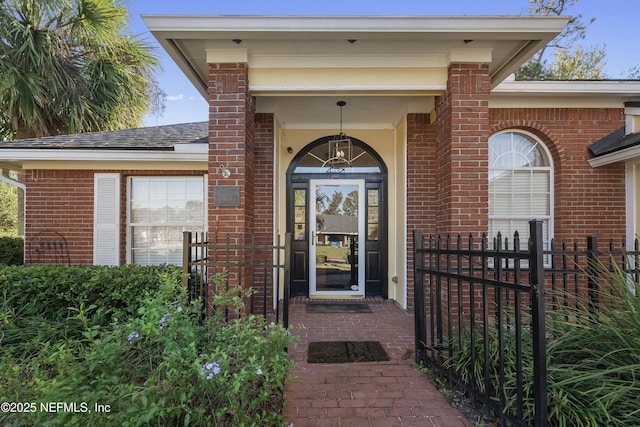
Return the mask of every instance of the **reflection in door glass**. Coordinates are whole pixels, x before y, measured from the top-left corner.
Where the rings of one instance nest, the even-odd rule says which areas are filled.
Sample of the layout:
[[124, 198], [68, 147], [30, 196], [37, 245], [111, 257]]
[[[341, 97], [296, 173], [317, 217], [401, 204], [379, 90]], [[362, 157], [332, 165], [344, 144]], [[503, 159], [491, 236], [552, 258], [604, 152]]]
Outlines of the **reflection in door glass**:
[[358, 237], [359, 221], [358, 214], [359, 194], [357, 185], [343, 185], [319, 185], [315, 188], [316, 200], [316, 234], [315, 238], [316, 254], [316, 291], [353, 291], [358, 290]]
[[306, 190], [302, 189], [299, 189], [294, 191], [294, 210], [295, 208], [294, 217], [295, 218], [294, 225], [294, 235], [296, 240], [306, 240]]
[[367, 208], [367, 232], [368, 240], [378, 240], [379, 228], [379, 189], [369, 189], [367, 193], [367, 199], [368, 203]]

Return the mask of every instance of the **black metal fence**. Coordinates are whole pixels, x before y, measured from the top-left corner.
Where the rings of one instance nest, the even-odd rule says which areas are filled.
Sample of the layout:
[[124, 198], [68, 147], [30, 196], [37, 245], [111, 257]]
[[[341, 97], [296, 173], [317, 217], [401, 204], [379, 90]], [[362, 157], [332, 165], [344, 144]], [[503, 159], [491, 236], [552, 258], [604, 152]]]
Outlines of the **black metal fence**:
[[[414, 257], [416, 361], [430, 368], [445, 381], [463, 386], [468, 395], [498, 416], [499, 424], [525, 425], [525, 387], [532, 392], [534, 413], [532, 423], [536, 426], [547, 426], [546, 361], [546, 315], [553, 312], [566, 313], [562, 308], [575, 307], [596, 311], [599, 303], [598, 279], [601, 269], [620, 270], [637, 282], [640, 278], [638, 242], [628, 251], [623, 242], [616, 248], [612, 241], [606, 251], [599, 251], [597, 237], [588, 236], [586, 247], [580, 247], [579, 242], [557, 244], [552, 241], [549, 250], [543, 250], [541, 221], [531, 221], [529, 245], [522, 251], [517, 232], [511, 242], [498, 236], [490, 247], [485, 236], [478, 242], [469, 237], [465, 242], [462, 238], [424, 238], [420, 231], [414, 231]], [[491, 366], [490, 359], [498, 362]]]
[[[288, 328], [288, 285], [288, 257], [290, 241], [289, 234], [285, 235], [284, 242], [279, 235], [275, 244], [258, 243], [253, 235], [249, 243], [245, 243], [241, 234], [232, 238], [228, 233], [221, 237], [218, 233], [202, 233], [183, 232], [183, 272], [187, 274], [182, 278], [190, 299], [201, 299], [208, 313], [221, 308], [215, 306], [214, 296], [235, 289], [243, 289], [248, 295], [243, 302], [246, 312], [274, 319], [277, 323], [281, 322]], [[229, 308], [225, 306], [225, 318], [229, 320]], [[284, 296], [280, 296], [280, 287], [284, 288]]]

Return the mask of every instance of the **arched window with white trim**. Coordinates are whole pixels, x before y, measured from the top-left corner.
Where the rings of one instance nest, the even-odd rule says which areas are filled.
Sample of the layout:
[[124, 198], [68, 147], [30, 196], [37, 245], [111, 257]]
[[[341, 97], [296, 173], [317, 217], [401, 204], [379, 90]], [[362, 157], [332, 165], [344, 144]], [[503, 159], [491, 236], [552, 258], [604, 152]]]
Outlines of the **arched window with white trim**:
[[527, 132], [519, 130], [502, 132], [492, 136], [489, 140], [489, 235], [491, 240], [500, 232], [511, 241], [515, 231], [519, 232], [522, 249], [526, 248], [527, 240], [529, 236], [529, 219], [539, 219], [543, 221], [543, 234], [544, 246], [548, 247], [552, 235], [553, 221], [553, 167], [551, 157], [547, 148], [538, 138]]

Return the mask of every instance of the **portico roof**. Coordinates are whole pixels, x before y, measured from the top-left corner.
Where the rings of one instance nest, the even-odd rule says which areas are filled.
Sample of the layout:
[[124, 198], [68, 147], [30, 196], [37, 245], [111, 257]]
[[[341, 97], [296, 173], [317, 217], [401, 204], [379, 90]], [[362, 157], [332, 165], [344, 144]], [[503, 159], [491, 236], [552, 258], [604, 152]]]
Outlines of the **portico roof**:
[[[206, 99], [209, 62], [247, 62], [251, 70], [322, 68], [320, 69], [446, 69], [453, 62], [488, 62], [493, 87], [498, 84], [556, 36], [568, 22], [569, 17], [505, 16], [433, 16], [429, 17], [349, 16], [211, 16], [145, 15], [143, 19], [153, 35]], [[432, 85], [427, 84], [417, 88], [423, 91], [442, 90], [441, 84], [446, 82], [446, 73], [434, 76]], [[267, 95], [279, 88], [274, 86], [250, 87], [251, 91], [261, 90]], [[373, 88], [344, 86], [338, 88], [346, 92], [357, 92]], [[398, 90], [398, 86], [378, 89]]]

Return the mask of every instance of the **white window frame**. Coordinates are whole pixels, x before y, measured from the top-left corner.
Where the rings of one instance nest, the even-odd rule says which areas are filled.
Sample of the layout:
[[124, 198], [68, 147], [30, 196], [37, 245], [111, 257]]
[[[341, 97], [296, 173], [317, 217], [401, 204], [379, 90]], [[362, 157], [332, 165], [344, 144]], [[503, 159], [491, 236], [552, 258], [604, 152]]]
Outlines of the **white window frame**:
[[[128, 264], [133, 263], [133, 227], [141, 226], [189, 227], [193, 227], [193, 231], [206, 231], [207, 223], [207, 184], [208, 182], [207, 175], [163, 175], [136, 175], [128, 177], [127, 182], [126, 213], [126, 261]], [[132, 193], [132, 181], [135, 179], [154, 179], [152, 178], [163, 179], [175, 178], [194, 179], [201, 179], [203, 183], [203, 224], [168, 223], [155, 224], [151, 223], [132, 223], [131, 199]]]
[[[536, 146], [540, 147], [543, 154], [546, 158], [548, 166], [522, 167], [515, 167], [509, 168], [501, 167], [494, 170], [509, 170], [516, 171], [520, 170], [535, 171], [547, 171], [549, 175], [549, 215], [537, 216], [534, 218], [529, 215], [497, 215], [489, 213], [488, 218], [491, 225], [493, 221], [500, 220], [507, 220], [528, 221], [532, 219], [539, 219], [547, 222], [548, 226], [547, 234], [543, 236], [544, 246], [547, 250], [550, 246], [554, 233], [554, 168], [553, 159], [548, 148], [536, 135], [521, 129], [509, 129], [492, 134], [489, 139], [489, 150], [491, 150], [490, 145], [491, 139], [503, 134], [519, 134], [527, 137], [536, 142]], [[489, 245], [493, 247], [493, 240], [496, 235], [489, 235]], [[513, 241], [513, 235], [508, 236], [503, 234], [502, 239], [508, 238], [511, 244]], [[521, 241], [521, 248], [526, 248], [526, 241]], [[489, 173], [494, 169], [491, 164], [489, 164]], [[488, 195], [490, 202], [493, 196], [490, 191]], [[504, 233], [504, 230], [492, 230], [495, 232], [499, 231]]]

